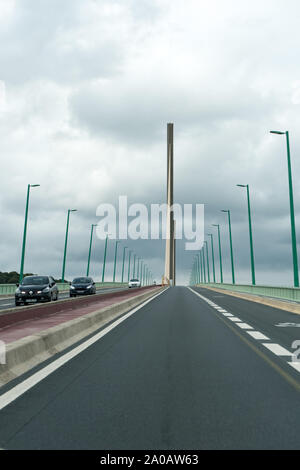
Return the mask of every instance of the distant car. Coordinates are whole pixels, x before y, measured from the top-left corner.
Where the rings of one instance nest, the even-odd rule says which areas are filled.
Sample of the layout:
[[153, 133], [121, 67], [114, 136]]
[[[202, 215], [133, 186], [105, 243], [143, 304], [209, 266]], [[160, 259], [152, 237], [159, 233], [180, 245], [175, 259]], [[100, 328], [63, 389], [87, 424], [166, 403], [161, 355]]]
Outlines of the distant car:
[[58, 288], [55, 281], [53, 277], [49, 276], [27, 276], [23, 278], [23, 279], [21, 284], [17, 284], [17, 288], [15, 292], [15, 305], [18, 306], [22, 304], [26, 304], [29, 300], [30, 302], [35, 301], [50, 301], [58, 299]]
[[141, 282], [137, 279], [131, 279], [128, 284], [129, 289], [130, 288], [137, 287], [141, 287]]
[[96, 294], [96, 285], [92, 278], [90, 277], [78, 277], [73, 280], [70, 286], [70, 297], [74, 297], [78, 295], [87, 295]]

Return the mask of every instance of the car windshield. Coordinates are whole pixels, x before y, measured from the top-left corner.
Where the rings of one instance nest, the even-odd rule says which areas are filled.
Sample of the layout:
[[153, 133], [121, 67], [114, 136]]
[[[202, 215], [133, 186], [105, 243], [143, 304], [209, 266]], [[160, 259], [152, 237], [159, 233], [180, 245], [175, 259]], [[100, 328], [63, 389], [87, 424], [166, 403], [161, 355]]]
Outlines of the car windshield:
[[81, 278], [76, 278], [73, 280], [73, 284], [88, 284], [92, 283], [92, 280], [89, 278], [83, 277], [79, 277]]
[[34, 276], [36, 277], [28, 276], [30, 277], [25, 277], [22, 282], [22, 285], [42, 285], [49, 284], [49, 278], [45, 276]]
[[139, 282], [139, 280], [137, 279], [131, 279], [130, 283], [131, 282]]

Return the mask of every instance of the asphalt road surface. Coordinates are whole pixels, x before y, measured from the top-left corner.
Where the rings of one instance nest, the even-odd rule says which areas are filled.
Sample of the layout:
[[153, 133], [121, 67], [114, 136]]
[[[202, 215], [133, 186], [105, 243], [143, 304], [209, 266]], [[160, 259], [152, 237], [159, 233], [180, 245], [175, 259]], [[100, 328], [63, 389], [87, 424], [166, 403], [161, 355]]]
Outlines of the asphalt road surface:
[[[300, 339], [300, 329], [296, 326], [277, 326], [284, 323], [300, 325], [300, 316], [248, 301], [202, 289], [195, 289], [196, 293], [182, 286], [168, 289], [131, 315], [80, 353], [7, 405], [3, 406], [5, 396], [28, 376], [0, 389], [0, 447], [7, 449], [202, 449], [300, 449], [300, 370], [290, 365], [293, 340]], [[43, 370], [42, 364], [35, 372]]]
[[[0, 311], [8, 309], [16, 307], [15, 306], [15, 301], [14, 297], [9, 297], [1, 299], [0, 300]], [[117, 287], [115, 288], [101, 288], [97, 289], [97, 294], [103, 294], [112, 292], [116, 292], [122, 290], [126, 290], [129, 288], [127, 287]], [[69, 292], [59, 292], [59, 299], [64, 299], [69, 298]], [[28, 303], [27, 306], [29, 306], [36, 303], [34, 300], [32, 303]]]

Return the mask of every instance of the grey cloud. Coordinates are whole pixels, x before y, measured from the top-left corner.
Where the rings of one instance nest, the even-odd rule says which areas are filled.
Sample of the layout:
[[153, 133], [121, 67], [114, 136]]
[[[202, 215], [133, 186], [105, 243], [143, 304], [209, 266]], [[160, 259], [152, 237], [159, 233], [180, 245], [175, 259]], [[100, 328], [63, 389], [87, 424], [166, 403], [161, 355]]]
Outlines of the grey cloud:
[[[66, 0], [62, 1], [54, 0], [38, 0], [19, 0], [16, 4], [16, 14], [9, 30], [0, 31], [1, 37], [0, 53], [1, 69], [1, 78], [11, 83], [20, 84], [32, 80], [37, 80], [46, 78], [58, 82], [74, 82], [95, 77], [106, 77], [119, 72], [122, 63], [124, 54], [121, 39], [117, 36], [109, 37], [101, 32], [108, 19], [103, 16], [102, 21], [99, 20], [97, 38], [89, 42], [89, 31], [80, 14], [84, 3], [80, 0]], [[102, 1], [104, 7], [107, 1]]]
[[251, 120], [258, 114], [269, 114], [274, 107], [271, 99], [264, 99], [258, 94], [242, 87], [238, 90], [229, 89], [201, 90], [191, 89], [185, 90], [179, 86], [169, 84], [163, 80], [159, 83], [149, 81], [146, 76], [129, 83], [125, 77], [110, 81], [100, 81], [88, 86], [84, 86], [70, 98], [70, 104], [74, 119], [74, 123], [87, 129], [92, 135], [105, 136], [109, 135], [113, 138], [119, 138], [123, 142], [137, 144], [155, 142], [163, 137], [166, 122], [175, 121], [177, 133], [189, 131], [196, 128], [204, 130], [209, 126], [215, 130], [216, 126], [237, 121]]
[[[291, 141], [297, 233], [300, 229], [299, 140], [299, 67], [296, 55], [299, 43], [297, 24], [299, 5], [292, 1], [289, 12], [276, 0], [263, 5], [256, 0], [243, 11], [242, 3], [227, 1], [226, 8], [214, 1], [201, 5], [197, 2], [159, 1], [18, 0], [12, 23], [2, 24], [0, 52], [1, 78], [6, 81], [8, 109], [6, 115], [0, 114], [1, 195], [0, 254], [0, 269], [18, 269], [23, 229], [26, 189], [29, 182], [42, 184], [31, 197], [26, 270], [50, 272], [59, 278], [61, 269], [67, 208], [76, 207], [79, 211], [71, 220], [67, 273], [69, 277], [86, 271], [90, 224], [96, 222], [96, 206], [102, 202], [116, 203], [119, 194], [127, 194], [130, 202], [163, 202], [165, 198], [166, 160], [166, 122], [175, 122], [175, 202], [206, 203], [206, 232], [212, 231], [211, 223], [221, 223], [225, 279], [230, 282], [229, 240], [226, 217], [218, 211], [224, 207], [232, 210], [233, 234], [237, 282], [249, 282], [250, 274], [247, 209], [245, 193], [236, 187], [237, 183], [250, 183], [257, 278], [259, 282], [292, 283], [292, 274], [285, 138], [269, 136], [269, 129], [291, 130]], [[164, 241], [127, 241], [127, 245], [146, 260], [158, 280], [164, 270]], [[195, 252], [185, 252], [183, 242], [178, 241], [178, 282], [186, 283]], [[92, 273], [99, 279], [102, 265], [103, 243], [95, 239], [93, 251]], [[113, 242], [109, 247], [108, 277], [112, 275]]]

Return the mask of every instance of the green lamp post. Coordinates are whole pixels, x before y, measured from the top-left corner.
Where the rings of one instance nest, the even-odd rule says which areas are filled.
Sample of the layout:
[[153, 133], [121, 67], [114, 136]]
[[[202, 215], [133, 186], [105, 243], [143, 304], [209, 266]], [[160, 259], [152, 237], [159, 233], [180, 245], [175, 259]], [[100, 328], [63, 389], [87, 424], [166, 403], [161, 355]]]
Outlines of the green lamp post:
[[204, 276], [204, 283], [208, 282], [207, 281], [206, 273], [205, 260], [204, 245], [202, 249], [201, 248], [202, 261]]
[[215, 227], [217, 227], [218, 231], [218, 236], [219, 254], [219, 259], [220, 275], [220, 279], [221, 285], [223, 282], [223, 275], [222, 258], [221, 240], [220, 229], [220, 225], [218, 224], [211, 224]]
[[98, 224], [92, 224], [91, 227], [90, 241], [89, 248], [88, 260], [87, 267], [87, 271], [86, 275], [87, 277], [89, 276], [90, 268], [90, 263], [92, 247], [93, 237], [94, 227], [98, 226], [96, 225]]
[[213, 275], [214, 283], [216, 283], [215, 268], [214, 250], [214, 248], [213, 235], [211, 234], [206, 234], [210, 237], [211, 241], [211, 245], [212, 259], [213, 271]]
[[64, 283], [65, 277], [65, 268], [66, 264], [67, 246], [68, 242], [69, 226], [70, 216], [71, 212], [77, 212], [77, 209], [68, 209], [67, 217], [66, 232], [65, 238], [64, 253], [63, 261], [62, 276], [62, 283]]
[[129, 252], [128, 267], [128, 283], [130, 280], [130, 274], [131, 260], [131, 256], [133, 252], [132, 251], [131, 249]]
[[102, 276], [102, 283], [104, 283], [105, 277], [106, 260], [107, 254], [108, 239], [108, 235], [106, 235], [104, 251], [103, 263]]
[[232, 239], [231, 224], [231, 217], [230, 210], [222, 210], [220, 211], [228, 214], [229, 238], [230, 240], [231, 265], [232, 271], [232, 284], [235, 284], [235, 275], [234, 268], [233, 249]]
[[123, 284], [124, 280], [124, 273], [125, 259], [126, 249], [129, 248], [125, 246], [123, 249], [123, 255], [122, 270], [122, 281], [121, 281]]
[[207, 241], [204, 241], [205, 247], [206, 247], [206, 251], [207, 267], [207, 271], [208, 283], [210, 283], [210, 273], [209, 262], [209, 258], [208, 245]]
[[287, 131], [283, 132], [279, 131], [269, 131], [273, 134], [284, 135], [286, 136], [287, 154], [288, 176], [289, 189], [290, 211], [291, 234], [292, 248], [293, 263], [294, 283], [294, 287], [299, 287], [298, 259], [297, 250], [296, 232], [295, 225], [294, 203], [293, 196], [292, 171], [291, 166], [290, 148], [289, 137], [289, 132]]
[[115, 248], [114, 266], [113, 277], [113, 283], [115, 283], [116, 274], [117, 258], [118, 244], [119, 246], [120, 241], [116, 241]]
[[41, 186], [38, 184], [28, 184], [27, 189], [27, 196], [26, 200], [25, 217], [24, 225], [23, 238], [22, 246], [21, 261], [20, 271], [19, 282], [21, 283], [23, 279], [24, 271], [25, 252], [26, 248], [27, 227], [28, 219], [29, 203], [30, 193], [30, 189], [33, 188]]
[[248, 215], [249, 227], [250, 250], [251, 268], [252, 281], [252, 285], [256, 284], [255, 274], [254, 253], [253, 242], [252, 227], [251, 214], [250, 197], [249, 184], [245, 185], [239, 184], [237, 186], [239, 187], [246, 188], [247, 192]]

